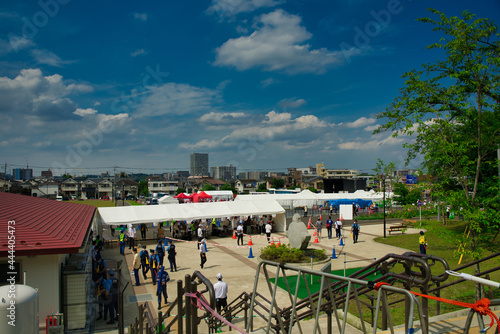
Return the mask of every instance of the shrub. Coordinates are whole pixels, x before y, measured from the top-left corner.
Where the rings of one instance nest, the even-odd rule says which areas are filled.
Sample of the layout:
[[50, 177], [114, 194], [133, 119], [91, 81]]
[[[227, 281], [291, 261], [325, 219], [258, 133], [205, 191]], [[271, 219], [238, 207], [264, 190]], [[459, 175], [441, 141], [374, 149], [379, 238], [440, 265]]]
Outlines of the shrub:
[[317, 249], [309, 249], [305, 251], [295, 248], [293, 248], [288, 245], [281, 245], [280, 247], [276, 247], [276, 245], [270, 245], [261, 249], [261, 257], [262, 259], [276, 262], [295, 263], [305, 262], [310, 261], [310, 258], [312, 255], [315, 261], [326, 259], [326, 251]]

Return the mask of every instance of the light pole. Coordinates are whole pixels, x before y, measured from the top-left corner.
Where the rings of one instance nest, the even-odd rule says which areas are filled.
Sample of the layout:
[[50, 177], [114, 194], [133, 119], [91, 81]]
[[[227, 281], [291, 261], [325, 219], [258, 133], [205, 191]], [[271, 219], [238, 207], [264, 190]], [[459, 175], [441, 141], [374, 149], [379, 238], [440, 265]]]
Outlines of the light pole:
[[383, 218], [384, 234], [384, 238], [386, 238], [386, 212], [385, 208], [386, 196], [386, 186], [385, 182], [386, 176], [387, 175], [383, 174], [380, 176], [382, 177], [383, 187]]

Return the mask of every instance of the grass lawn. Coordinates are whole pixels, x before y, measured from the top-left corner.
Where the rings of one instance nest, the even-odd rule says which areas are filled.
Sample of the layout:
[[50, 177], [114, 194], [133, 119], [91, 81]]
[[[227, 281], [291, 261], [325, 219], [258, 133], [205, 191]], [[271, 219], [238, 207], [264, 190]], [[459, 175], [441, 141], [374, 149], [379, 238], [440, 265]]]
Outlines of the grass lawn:
[[66, 201], [68, 202], [82, 204], [87, 205], [91, 205], [97, 207], [114, 207], [115, 205], [116, 204], [112, 201], [98, 200], [85, 200], [81, 201], [77, 200], [69, 200], [71, 201]]
[[137, 201], [130, 200], [125, 201], [128, 202], [130, 205], [135, 206], [144, 205], [144, 204], [136, 202]]

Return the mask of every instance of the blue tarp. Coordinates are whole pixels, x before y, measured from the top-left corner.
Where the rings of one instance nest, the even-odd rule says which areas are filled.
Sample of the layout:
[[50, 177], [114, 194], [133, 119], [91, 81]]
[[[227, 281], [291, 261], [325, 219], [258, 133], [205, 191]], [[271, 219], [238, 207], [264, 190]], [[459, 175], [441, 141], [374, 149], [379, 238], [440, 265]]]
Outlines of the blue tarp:
[[349, 205], [355, 204], [362, 208], [371, 206], [372, 202], [371, 200], [355, 199], [340, 199], [336, 200], [330, 200], [328, 201], [330, 206], [337, 207], [342, 204], [351, 204]]

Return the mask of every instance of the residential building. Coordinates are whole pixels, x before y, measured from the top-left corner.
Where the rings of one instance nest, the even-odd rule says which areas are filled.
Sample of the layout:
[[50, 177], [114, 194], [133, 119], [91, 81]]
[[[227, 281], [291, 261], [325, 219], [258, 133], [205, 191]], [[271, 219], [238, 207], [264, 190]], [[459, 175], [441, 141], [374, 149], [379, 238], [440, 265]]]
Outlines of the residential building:
[[113, 196], [113, 182], [108, 180], [103, 180], [98, 183], [98, 198], [102, 199], [104, 196], [108, 196], [110, 198], [114, 197]]
[[[16, 244], [15, 251], [15, 270], [9, 270], [9, 248], [6, 241], [0, 244], [0, 285], [8, 284], [7, 279], [8, 272], [17, 272], [16, 283], [25, 284], [38, 290], [38, 320], [41, 332], [45, 332], [46, 317], [54, 312], [61, 311], [64, 315], [64, 321], [68, 326], [68, 330], [75, 329], [85, 330], [88, 321], [92, 316], [92, 311], [95, 301], [94, 295], [91, 291], [91, 245], [90, 234], [92, 225], [96, 224], [94, 216], [96, 210], [93, 206], [62, 202], [52, 200], [9, 193], [0, 193], [0, 211], [6, 219], [0, 220], [0, 227], [3, 231], [7, 231], [9, 226], [20, 227], [15, 229]], [[67, 270], [71, 270], [71, 280], [68, 279]], [[72, 291], [72, 294], [64, 294], [63, 291]], [[3, 238], [6, 240], [7, 233], [3, 233]], [[14, 220], [15, 225], [7, 223]], [[78, 284], [71, 285], [71, 281], [76, 283], [77, 279]]]
[[13, 170], [13, 179], [19, 181], [24, 181], [29, 180], [33, 178], [33, 170], [29, 168], [16, 168], [14, 169]]
[[58, 182], [48, 181], [31, 187], [31, 196], [36, 197], [45, 198], [56, 199], [56, 198], [59, 194], [59, 188], [60, 184]]
[[268, 174], [268, 172], [262, 171], [249, 171], [247, 172], [243, 172], [239, 173], [238, 178], [241, 180], [250, 180], [248, 179], [260, 181], [266, 178]]
[[176, 195], [176, 192], [179, 186], [179, 185], [178, 181], [172, 180], [148, 180], [148, 188], [150, 195], [158, 194], [169, 195]]
[[236, 166], [228, 165], [230, 166], [224, 166], [210, 167], [210, 176], [215, 179], [229, 180], [237, 178], [236, 177]]
[[191, 176], [208, 176], [209, 174], [209, 161], [208, 154], [204, 153], [192, 153], [190, 156], [190, 172]]
[[70, 197], [75, 196], [79, 196], [80, 194], [80, 189], [79, 182], [71, 178], [68, 178], [61, 183], [61, 195]]
[[252, 179], [246, 179], [242, 180], [236, 180], [235, 183], [235, 188], [239, 194], [247, 193], [256, 191], [259, 183], [258, 180]]
[[98, 188], [98, 184], [100, 180], [91, 179], [87, 179], [81, 182], [81, 197], [84, 199], [98, 199], [99, 197]]
[[41, 171], [41, 176], [47, 178], [52, 178], [53, 176], [53, 174], [51, 170], [50, 169], [46, 171]]
[[138, 182], [128, 179], [121, 179], [116, 182], [116, 192], [122, 196], [137, 196], [138, 194]]

